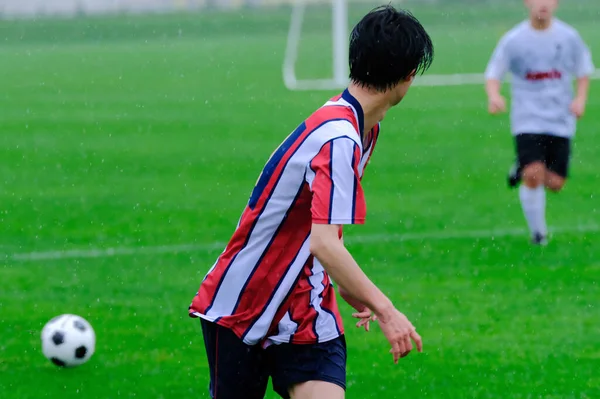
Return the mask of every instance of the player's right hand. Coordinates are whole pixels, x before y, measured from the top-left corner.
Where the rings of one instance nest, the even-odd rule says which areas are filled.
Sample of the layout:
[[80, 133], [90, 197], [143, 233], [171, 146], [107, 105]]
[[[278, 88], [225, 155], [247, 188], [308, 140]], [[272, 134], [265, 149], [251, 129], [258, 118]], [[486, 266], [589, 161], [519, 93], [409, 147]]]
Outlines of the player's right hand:
[[406, 356], [412, 351], [413, 347], [411, 340], [414, 341], [418, 351], [422, 353], [422, 340], [415, 328], [405, 315], [399, 312], [396, 308], [387, 315], [379, 317], [379, 324], [384, 334], [392, 347], [390, 352], [393, 356], [394, 363], [397, 364], [399, 359]]
[[500, 95], [496, 95], [489, 98], [488, 107], [488, 109], [491, 114], [495, 114], [502, 113], [506, 111], [506, 101], [504, 97]]

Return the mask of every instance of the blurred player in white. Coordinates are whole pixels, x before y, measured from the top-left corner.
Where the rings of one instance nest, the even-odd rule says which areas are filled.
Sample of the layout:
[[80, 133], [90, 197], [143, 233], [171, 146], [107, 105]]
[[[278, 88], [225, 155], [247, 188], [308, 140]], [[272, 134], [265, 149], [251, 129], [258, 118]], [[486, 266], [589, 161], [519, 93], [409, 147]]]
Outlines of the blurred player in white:
[[[524, 0], [529, 12], [529, 19], [520, 23], [503, 36], [494, 51], [486, 71], [486, 90], [489, 101], [489, 112], [495, 114], [506, 111], [506, 101], [500, 93], [501, 82], [508, 71], [512, 76], [511, 129], [515, 139], [517, 162], [508, 175], [509, 186], [514, 187], [522, 180], [519, 190], [520, 201], [532, 236], [532, 243], [545, 246], [548, 234], [545, 215], [546, 200], [545, 188], [557, 192], [561, 190], [567, 178], [571, 149], [571, 142], [576, 132], [576, 119], [582, 117], [585, 111], [590, 79], [595, 70], [589, 49], [575, 29], [554, 16], [559, 0]], [[577, 83], [576, 93], [573, 93], [573, 78]]]

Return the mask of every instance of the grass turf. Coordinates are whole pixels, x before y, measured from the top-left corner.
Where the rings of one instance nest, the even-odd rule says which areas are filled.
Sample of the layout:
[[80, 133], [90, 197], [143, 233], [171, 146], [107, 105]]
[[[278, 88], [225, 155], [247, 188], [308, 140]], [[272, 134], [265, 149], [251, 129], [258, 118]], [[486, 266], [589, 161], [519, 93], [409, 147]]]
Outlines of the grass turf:
[[[208, 376], [198, 322], [187, 318], [187, 307], [199, 283], [222, 248], [207, 249], [206, 244], [227, 241], [261, 168], [275, 146], [307, 115], [336, 92], [288, 92], [283, 88], [280, 71], [290, 10], [225, 14], [115, 17], [1, 23], [0, 67], [0, 254], [0, 398], [162, 398], [207, 397]], [[348, 306], [342, 305], [349, 345], [348, 398], [592, 398], [600, 395], [597, 367], [600, 356], [597, 297], [600, 274], [600, 228], [595, 182], [598, 176], [600, 99], [593, 87], [586, 118], [579, 123], [570, 181], [563, 193], [548, 197], [548, 220], [556, 231], [548, 248], [530, 247], [516, 193], [505, 188], [505, 175], [513, 156], [507, 116], [489, 117], [481, 86], [413, 88], [400, 108], [389, 111], [380, 141], [364, 180], [368, 206], [368, 223], [347, 230], [349, 249], [371, 277], [415, 323], [424, 339], [425, 353], [411, 355], [394, 367], [384, 338], [377, 329], [368, 334], [354, 330]], [[431, 73], [480, 73], [500, 34], [522, 18], [521, 7], [450, 7], [414, 9], [433, 36], [438, 54]], [[94, 325], [98, 338], [97, 352], [88, 364], [73, 370], [59, 370], [42, 357], [38, 333], [45, 322], [55, 315], [68, 312], [83, 315]], [[307, 20], [299, 70], [305, 76], [324, 75], [329, 70], [327, 13], [317, 12]], [[141, 248], [192, 243], [197, 249], [86, 258], [22, 260], [13, 255], [41, 251], [121, 247]], [[596, 54], [600, 52], [600, 36], [593, 23], [599, 7], [583, 2], [592, 9], [565, 9], [562, 15], [577, 26]], [[361, 11], [357, 6], [350, 17], [356, 21]]]

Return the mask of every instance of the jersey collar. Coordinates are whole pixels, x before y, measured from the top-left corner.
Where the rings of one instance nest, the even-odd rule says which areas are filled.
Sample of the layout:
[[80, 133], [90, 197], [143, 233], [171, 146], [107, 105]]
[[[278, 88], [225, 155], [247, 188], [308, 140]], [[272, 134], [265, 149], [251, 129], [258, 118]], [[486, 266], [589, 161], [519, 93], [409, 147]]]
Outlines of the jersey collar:
[[359, 133], [362, 138], [364, 129], [364, 113], [362, 107], [356, 98], [350, 94], [349, 90], [346, 88], [342, 94], [342, 98], [351, 105], [357, 115], [359, 128]]

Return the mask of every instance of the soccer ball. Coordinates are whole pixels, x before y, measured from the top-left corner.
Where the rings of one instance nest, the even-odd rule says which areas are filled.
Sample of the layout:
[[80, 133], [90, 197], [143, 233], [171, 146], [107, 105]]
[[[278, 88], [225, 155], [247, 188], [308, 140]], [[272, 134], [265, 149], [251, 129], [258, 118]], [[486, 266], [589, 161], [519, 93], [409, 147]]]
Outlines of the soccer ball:
[[95, 351], [95, 333], [91, 325], [83, 318], [79, 316], [71, 314], [63, 314], [52, 319], [46, 323], [41, 332], [42, 350], [44, 356], [57, 366], [62, 367], [72, 367], [80, 365], [88, 361]]

